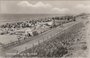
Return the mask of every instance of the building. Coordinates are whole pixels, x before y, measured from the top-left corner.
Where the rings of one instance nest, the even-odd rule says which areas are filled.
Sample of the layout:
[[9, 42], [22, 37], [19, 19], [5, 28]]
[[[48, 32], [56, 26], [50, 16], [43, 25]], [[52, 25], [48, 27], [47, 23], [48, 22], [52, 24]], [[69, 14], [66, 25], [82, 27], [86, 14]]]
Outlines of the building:
[[25, 30], [25, 35], [31, 36], [35, 36], [39, 34], [38, 33], [35, 29], [35, 27], [31, 28], [27, 28], [29, 29]]

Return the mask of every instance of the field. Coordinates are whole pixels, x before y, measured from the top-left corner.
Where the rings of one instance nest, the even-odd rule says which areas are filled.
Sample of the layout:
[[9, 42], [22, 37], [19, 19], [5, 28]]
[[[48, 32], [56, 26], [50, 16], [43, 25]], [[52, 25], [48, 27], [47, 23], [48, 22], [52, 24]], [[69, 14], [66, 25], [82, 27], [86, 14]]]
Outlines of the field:
[[17, 41], [17, 36], [15, 35], [0, 35], [0, 42], [4, 44], [7, 44], [13, 41]]

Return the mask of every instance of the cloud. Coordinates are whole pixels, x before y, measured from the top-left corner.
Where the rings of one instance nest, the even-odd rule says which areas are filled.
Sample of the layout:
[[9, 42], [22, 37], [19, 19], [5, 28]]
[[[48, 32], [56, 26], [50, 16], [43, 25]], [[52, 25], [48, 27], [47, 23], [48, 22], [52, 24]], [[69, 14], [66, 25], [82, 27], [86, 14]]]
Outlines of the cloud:
[[[46, 12], [50, 13], [48, 12], [55, 13], [65, 13], [70, 10], [67, 8], [62, 8], [54, 7], [53, 5], [46, 3], [40, 1], [34, 4], [31, 3], [27, 1], [21, 1], [16, 5], [19, 5], [21, 7], [29, 7], [27, 8], [33, 7], [32, 10], [34, 8], [38, 8], [33, 10], [34, 11], [35, 10], [36, 11], [37, 9], [38, 13], [40, 11], [44, 11], [46, 14]], [[43, 8], [44, 8], [44, 9], [43, 10]], [[28, 10], [29, 9], [27, 9], [27, 10]]]
[[47, 7], [51, 7], [51, 5], [47, 3], [44, 3], [40, 1], [35, 4], [32, 4], [27, 1], [20, 1], [17, 5], [24, 7], [33, 7], [37, 8], [41, 7], [46, 8]]
[[44, 4], [43, 2], [39, 2], [34, 5], [32, 6], [35, 7], [51, 7], [51, 5], [49, 4]]
[[54, 7], [56, 8], [52, 8], [52, 11], [57, 11], [61, 13], [64, 13], [70, 10], [66, 8], [60, 8]]
[[[63, 8], [55, 7], [55, 5], [53, 5], [47, 2], [48, 3], [41, 1], [39, 1], [35, 3], [34, 4], [29, 1], [20, 1], [16, 4], [20, 7], [20, 10], [21, 8], [23, 12], [28, 12], [26, 11], [33, 13], [65, 13], [69, 12], [69, 9], [64, 7]], [[25, 7], [27, 8], [24, 8]]]
[[87, 5], [83, 4], [78, 4], [77, 6], [76, 4], [76, 9], [81, 10], [83, 12], [90, 12], [90, 5], [88, 3]]
[[85, 9], [90, 8], [90, 5], [79, 4], [75, 7], [80, 8], [84, 8]]
[[27, 7], [31, 5], [28, 1], [20, 1], [17, 5], [24, 7]]

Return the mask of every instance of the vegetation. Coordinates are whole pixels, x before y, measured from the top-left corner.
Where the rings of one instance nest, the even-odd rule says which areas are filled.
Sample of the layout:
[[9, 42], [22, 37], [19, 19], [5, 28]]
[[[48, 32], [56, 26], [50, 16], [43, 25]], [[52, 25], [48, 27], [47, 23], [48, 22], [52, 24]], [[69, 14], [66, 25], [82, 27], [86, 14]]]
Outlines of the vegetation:
[[60, 17], [53, 17], [49, 19], [48, 18], [37, 20], [33, 20], [22, 22], [10, 23], [6, 23], [5, 25], [1, 25], [0, 27], [3, 28], [23, 28], [35, 26], [36, 23], [39, 22], [47, 22], [53, 20], [51, 19], [56, 20], [63, 20], [67, 21], [65, 20], [70, 21], [75, 21], [75, 17], [73, 16], [64, 16]]
[[[68, 51], [74, 49], [73, 47], [72, 49], [72, 45], [74, 45], [74, 44], [77, 39], [78, 36], [79, 38], [79, 33], [77, 32], [80, 32], [80, 29], [85, 26], [81, 23], [77, 23], [79, 24], [76, 24], [67, 30], [63, 31], [65, 32], [57, 36], [52, 38], [51, 40], [45, 41], [42, 43], [31, 48], [24, 51], [19, 54], [14, 56], [14, 57], [18, 57], [19, 56], [20, 57], [25, 56], [29, 57], [27, 56], [32, 57], [61, 57], [70, 52]], [[30, 54], [33, 53], [37, 53], [34, 55], [28, 55], [28, 53]], [[26, 55], [21, 55], [21, 54], [25, 54]]]

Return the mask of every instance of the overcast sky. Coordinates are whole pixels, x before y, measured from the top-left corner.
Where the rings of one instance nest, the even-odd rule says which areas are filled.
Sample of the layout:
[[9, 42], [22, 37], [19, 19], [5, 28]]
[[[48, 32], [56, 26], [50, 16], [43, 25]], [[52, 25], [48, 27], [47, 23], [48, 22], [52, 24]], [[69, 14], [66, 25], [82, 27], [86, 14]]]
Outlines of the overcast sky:
[[29, 0], [24, 1], [20, 1], [16, 0], [17, 1], [0, 1], [0, 5], [1, 9], [0, 7], [0, 13], [15, 14], [57, 14], [55, 13], [59, 14], [63, 14], [68, 13], [73, 14], [85, 12], [90, 13], [89, 9], [90, 11], [90, 1], [29, 1], [31, 0], [27, 1]]

